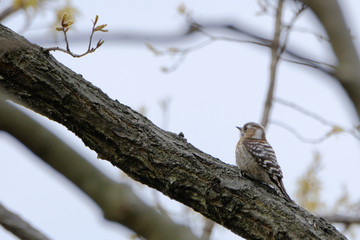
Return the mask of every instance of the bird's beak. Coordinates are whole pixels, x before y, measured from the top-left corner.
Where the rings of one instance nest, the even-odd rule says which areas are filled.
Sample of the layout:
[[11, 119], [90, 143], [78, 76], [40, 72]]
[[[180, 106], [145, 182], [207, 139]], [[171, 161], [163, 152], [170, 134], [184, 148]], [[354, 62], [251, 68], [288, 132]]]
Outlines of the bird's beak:
[[237, 130], [238, 128], [240, 132], [240, 137], [243, 137], [245, 133], [244, 134], [243, 128], [236, 126]]

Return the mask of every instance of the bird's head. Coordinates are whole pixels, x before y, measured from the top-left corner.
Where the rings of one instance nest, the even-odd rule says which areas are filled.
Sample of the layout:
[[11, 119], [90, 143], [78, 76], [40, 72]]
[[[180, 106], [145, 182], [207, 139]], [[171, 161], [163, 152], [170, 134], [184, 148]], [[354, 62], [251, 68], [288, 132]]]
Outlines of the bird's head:
[[265, 139], [265, 131], [264, 127], [259, 124], [252, 122], [248, 122], [250, 123], [246, 123], [243, 127], [236, 127], [240, 130], [241, 136], [242, 137], [250, 138], [255, 139]]

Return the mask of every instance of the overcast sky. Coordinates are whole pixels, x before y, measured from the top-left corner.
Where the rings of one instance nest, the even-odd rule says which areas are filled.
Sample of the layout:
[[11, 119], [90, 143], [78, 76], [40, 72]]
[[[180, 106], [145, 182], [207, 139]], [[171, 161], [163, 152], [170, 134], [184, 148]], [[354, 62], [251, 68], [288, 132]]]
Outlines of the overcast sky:
[[[233, 0], [217, 1], [170, 1], [166, 0], [148, 1], [92, 1], [79, 0], [72, 3], [79, 11], [74, 27], [69, 33], [70, 38], [90, 32], [92, 18], [99, 14], [99, 24], [107, 24], [108, 33], [96, 33], [94, 39], [102, 38], [106, 42], [94, 53], [77, 60], [60, 52], [52, 53], [56, 59], [101, 89], [111, 97], [136, 110], [145, 109], [146, 116], [157, 125], [175, 133], [183, 132], [188, 141], [201, 150], [230, 164], [235, 164], [234, 151], [239, 134], [235, 126], [240, 126], [249, 121], [260, 122], [269, 79], [270, 49], [247, 43], [217, 41], [203, 48], [190, 52], [174, 72], [163, 73], [160, 68], [175, 65], [178, 58], [173, 56], [156, 56], [146, 48], [146, 41], [160, 49], [171, 47], [185, 48], [200, 43], [206, 38], [195, 38], [182, 42], [161, 43], [149, 41], [146, 37], [155, 34], [174, 35], [185, 29], [184, 17], [178, 13], [177, 8], [182, 3], [192, 11], [194, 19], [200, 23], [211, 21], [235, 23], [268, 38], [272, 36], [274, 18], [270, 15], [259, 15], [259, 5], [254, 0], [242, 1]], [[27, 220], [53, 239], [129, 239], [129, 231], [103, 219], [100, 210], [70, 183], [43, 163], [13, 138], [4, 133], [0, 134], [0, 202]], [[284, 183], [290, 195], [295, 198], [297, 181], [311, 163], [317, 151], [321, 154], [322, 167], [319, 175], [322, 180], [322, 200], [330, 206], [346, 190], [350, 193], [352, 201], [360, 201], [359, 179], [360, 160], [359, 141], [349, 134], [333, 136], [317, 145], [302, 142], [290, 132], [274, 124], [270, 124], [267, 132], [269, 141], [275, 150], [284, 174]], [[275, 96], [300, 106], [319, 115], [330, 122], [346, 128], [358, 125], [358, 120], [345, 94], [332, 79], [316, 70], [286, 62], [281, 62], [278, 71]], [[315, 18], [308, 12], [301, 16], [289, 38], [289, 47], [324, 62], [333, 63], [334, 59], [326, 42], [318, 39], [313, 33], [323, 33]], [[39, 13], [27, 29], [23, 31], [28, 21], [22, 11], [11, 16], [2, 23], [40, 45], [47, 47], [55, 45], [51, 31], [54, 18], [52, 10], [62, 1], [55, 1], [43, 9], [39, 9]], [[275, 102], [270, 121], [281, 121], [291, 126], [307, 139], [318, 139], [329, 131], [329, 127], [291, 108]], [[24, 109], [28, 113], [82, 154], [90, 161], [115, 179], [123, 180], [123, 175], [108, 162], [96, 158], [96, 154], [88, 148], [74, 135], [59, 124]], [[342, 0], [343, 8], [356, 45], [359, 46], [359, 17], [360, 3], [355, 0]], [[144, 40], [135, 42], [114, 40], [114, 35], [120, 33], [132, 33], [143, 34]], [[162, 203], [177, 212], [176, 219], [184, 222], [183, 213], [184, 207], [161, 196]], [[230, 231], [217, 227], [212, 239], [239, 239]], [[135, 190], [149, 202], [153, 202], [154, 193], [136, 183]], [[86, 42], [69, 43], [73, 51], [79, 53], [88, 47]], [[165, 100], [169, 102], [169, 108], [165, 116], [159, 103]], [[0, 228], [0, 239], [15, 239], [10, 235]], [[2, 0], [0, 4], [0, 12], [12, 1]], [[202, 228], [198, 221], [192, 221], [196, 229]], [[292, 15], [286, 3], [286, 18]], [[242, 36], [230, 36], [245, 40]], [[198, 215], [189, 218], [201, 219]]]

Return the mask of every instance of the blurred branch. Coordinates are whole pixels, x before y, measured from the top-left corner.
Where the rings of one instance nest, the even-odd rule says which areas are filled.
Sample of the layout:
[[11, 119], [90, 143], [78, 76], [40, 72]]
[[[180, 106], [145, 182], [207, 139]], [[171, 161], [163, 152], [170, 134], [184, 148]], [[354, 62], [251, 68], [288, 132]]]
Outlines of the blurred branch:
[[[272, 46], [272, 40], [265, 37], [261, 36], [255, 28], [251, 26], [251, 30], [237, 22], [230, 21], [223, 23], [208, 21], [202, 21], [201, 24], [193, 22], [186, 25], [182, 28], [168, 34], [139, 32], [126, 32], [113, 30], [105, 36], [108, 44], [115, 43], [141, 44], [148, 43], [152, 45], [155, 43], [160, 44], [172, 44], [181, 43], [184, 41], [199, 41], [199, 43], [192, 45], [198, 49], [202, 46], [205, 46], [214, 42], [214, 40], [221, 41], [227, 41], [253, 44], [259, 46], [271, 48]], [[296, 49], [287, 47], [283, 52], [283, 57], [296, 64], [305, 65], [319, 70], [329, 75], [333, 76], [333, 70], [331, 65], [314, 60], [314, 56], [304, 56], [303, 52], [299, 53]], [[53, 44], [51, 43], [55, 42], [46, 37], [28, 37], [33, 42], [40, 45]], [[71, 37], [72, 44], [81, 43], [88, 41], [87, 34], [79, 34]], [[231, 37], [223, 36], [230, 33]], [[205, 36], [206, 40], [202, 40]]]
[[285, 25], [286, 24], [282, 24], [283, 30], [285, 32], [285, 36], [281, 47], [280, 50], [280, 56], [285, 51], [288, 46], [288, 40], [291, 32], [295, 25], [296, 20], [298, 19], [303, 12], [307, 9], [307, 5], [303, 4], [302, 3], [299, 9], [298, 9], [292, 17], [289, 23]]
[[327, 120], [321, 116], [302, 107], [292, 102], [279, 98], [274, 98], [274, 101], [292, 109], [297, 111], [309, 117], [314, 119], [323, 124], [328, 126], [332, 126], [337, 125]]
[[156, 48], [152, 45], [150, 43], [146, 43], [146, 45], [150, 51], [152, 51], [155, 55], [159, 56], [160, 55], [168, 55], [173, 56], [177, 55], [178, 56], [175, 62], [169, 67], [162, 67], [162, 71], [168, 73], [176, 70], [185, 59], [188, 53], [201, 49], [211, 44], [215, 41], [215, 39], [209, 38], [204, 41], [197, 43], [192, 46], [185, 48], [180, 48], [172, 47], [168, 48], [165, 50], [161, 50]]
[[323, 141], [329, 137], [335, 134], [337, 134], [345, 132], [352, 135], [352, 136], [358, 140], [360, 140], [359, 130], [359, 126], [356, 126], [350, 129], [346, 129], [342, 127], [341, 127], [337, 124], [330, 121], [317, 114], [306, 109], [294, 103], [278, 98], [274, 98], [274, 101], [299, 112], [319, 122], [324, 125], [331, 127], [331, 129], [325, 134], [321, 138], [315, 139], [307, 139], [305, 138], [299, 133], [294, 129], [288, 125], [279, 121], [272, 120], [272, 124], [273, 123], [284, 128], [291, 132], [300, 140], [304, 142], [311, 143], [319, 143]]
[[275, 120], [271, 120], [271, 124], [276, 125], [290, 132], [291, 133], [298, 139], [302, 142], [306, 143], [317, 144], [322, 142], [328, 138], [327, 134], [319, 138], [315, 139], [313, 139], [307, 138], [303, 136], [294, 128], [288, 124], [285, 123], [280, 121]]
[[[278, 5], [276, 9], [275, 24], [275, 28], [272, 46], [271, 56], [272, 56], [271, 60], [270, 71], [270, 81], [268, 89], [267, 96], [265, 101], [263, 113], [261, 123], [266, 129], [268, 123], [273, 101], [274, 92], [276, 76], [279, 60], [282, 59], [282, 54], [286, 51], [287, 47], [288, 39], [290, 35], [291, 30], [294, 26], [295, 22], [301, 14], [306, 8], [305, 4], [302, 4], [301, 6], [294, 15], [290, 21], [289, 24], [285, 25], [282, 22], [283, 1], [279, 0]], [[282, 35], [284, 40], [280, 42]], [[307, 65], [309, 63], [303, 63]]]
[[[322, 136], [318, 138], [313, 139], [304, 137], [303, 135], [299, 133], [296, 129], [291, 126], [290, 125], [280, 121], [275, 120], [271, 120], [271, 124], [277, 125], [278, 126], [290, 132], [291, 133], [302, 142], [307, 143], [313, 144], [317, 144], [322, 142], [329, 138], [331, 136], [342, 133], [346, 132], [344, 129], [339, 127], [335, 125], [326, 133]], [[356, 132], [348, 130], [347, 132], [351, 134], [353, 136], [359, 140], [359, 139], [356, 134]]]
[[358, 116], [360, 115], [360, 61], [357, 52], [358, 52], [353, 43], [349, 28], [346, 24], [342, 11], [337, 0], [320, 1], [304, 0], [299, 0], [309, 6], [325, 29], [329, 38], [333, 51], [337, 57], [338, 63], [332, 75], [339, 81], [356, 107]]
[[7, 209], [1, 204], [0, 205], [0, 223], [3, 227], [16, 236], [20, 239], [29, 240], [48, 240], [49, 238], [30, 225], [30, 224], [14, 213], [13, 213]]
[[14, 7], [12, 4], [11, 6], [10, 6], [6, 8], [2, 11], [0, 13], [0, 21], [1, 21], [10, 15], [20, 9]]
[[159, 240], [176, 239], [182, 240], [193, 239], [198, 239], [189, 229], [181, 225], [174, 223], [170, 218], [162, 216], [155, 210], [147, 205], [133, 193], [131, 189], [125, 184], [116, 183], [99, 171], [87, 161], [53, 134], [22, 112], [10, 104], [5, 102], [4, 99], [0, 98], [0, 129], [7, 132], [16, 138], [41, 159], [72, 182], [98, 205], [102, 210], [106, 219], [120, 223], [147, 239]]
[[335, 223], [339, 223], [347, 225], [354, 224], [360, 224], [360, 216], [358, 215], [353, 216], [351, 215], [345, 215], [336, 214], [332, 215], [324, 215], [320, 216], [322, 217], [328, 221], [331, 222]]
[[266, 129], [272, 105], [275, 85], [276, 75], [277, 68], [280, 56], [281, 56], [280, 45], [280, 37], [282, 29], [282, 16], [283, 6], [284, 0], [279, 0], [278, 5], [276, 10], [275, 23], [275, 28], [271, 52], [270, 78], [270, 80], [267, 95], [265, 102], [264, 109], [261, 122], [261, 125], [265, 127]]
[[216, 223], [211, 220], [207, 219], [204, 218], [204, 224], [202, 233], [201, 240], [210, 240], [211, 235], [213, 231], [215, 224]]
[[360, 67], [360, 61], [350, 33], [350, 30], [345, 21], [342, 11], [337, 0], [319, 1], [303, 0], [299, 0], [309, 6], [320, 22], [324, 27], [328, 35], [332, 48], [335, 53], [337, 57], [339, 62], [336, 71], [335, 75], [343, 81], [352, 81], [359, 80], [360, 72], [359, 65]]
[[[43, 6], [46, 1], [44, 0], [35, 0], [31, 1], [27, 0], [16, 0], [12, 1], [11, 5], [7, 7], [0, 12], [0, 22], [7, 18], [9, 16], [20, 10], [23, 10], [26, 18], [25, 23], [24, 21], [25, 24], [20, 32], [22, 32], [29, 27], [35, 16], [38, 12], [37, 10]], [[30, 14], [29, 13], [29, 9], [33, 10], [32, 12], [34, 13]]]

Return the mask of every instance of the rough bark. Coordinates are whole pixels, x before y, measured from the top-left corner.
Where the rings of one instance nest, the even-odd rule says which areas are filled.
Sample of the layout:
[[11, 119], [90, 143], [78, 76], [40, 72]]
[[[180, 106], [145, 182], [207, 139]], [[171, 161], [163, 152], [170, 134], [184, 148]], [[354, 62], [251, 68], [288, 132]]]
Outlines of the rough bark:
[[[11, 104], [6, 102], [0, 92], [0, 130], [5, 131], [14, 137], [47, 164], [74, 184], [80, 190], [93, 200], [96, 205], [102, 210], [103, 215], [107, 220], [122, 224], [133, 231], [138, 235], [148, 240], [199, 240], [188, 227], [176, 223], [165, 214], [161, 214], [158, 210], [148, 205], [146, 201], [138, 197], [127, 184], [115, 182], [91, 164], [73, 149], [43, 126], [16, 107]], [[25, 239], [33, 240], [37, 236], [36, 232], [22, 221], [12, 216], [6, 209], [2, 209], [0, 204], [0, 224], [21, 239]], [[27, 237], [25, 235], [34, 236], [34, 238]]]
[[20, 103], [41, 114], [60, 123], [76, 134], [87, 146], [97, 152], [99, 158], [109, 161], [133, 178], [192, 208], [196, 211], [222, 225], [239, 235], [248, 239], [347, 239], [322, 218], [314, 216], [297, 205], [289, 203], [275, 194], [272, 190], [262, 185], [240, 177], [238, 169], [202, 152], [187, 142], [183, 136], [162, 130], [149, 121], [146, 117], [111, 99], [99, 89], [54, 59], [51, 55], [43, 52], [41, 48], [28, 42], [23, 38], [0, 24], [0, 89], [16, 97]]

